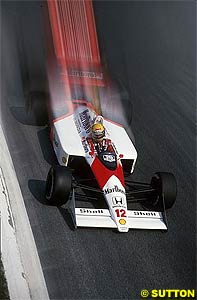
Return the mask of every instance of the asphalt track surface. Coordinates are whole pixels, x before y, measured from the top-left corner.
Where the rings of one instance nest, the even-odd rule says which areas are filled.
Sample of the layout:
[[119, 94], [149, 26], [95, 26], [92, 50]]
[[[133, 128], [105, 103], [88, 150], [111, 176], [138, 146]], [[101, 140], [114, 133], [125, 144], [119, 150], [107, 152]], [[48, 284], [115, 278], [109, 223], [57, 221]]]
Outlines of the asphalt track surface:
[[46, 175], [54, 157], [45, 128], [21, 124], [11, 112], [11, 107], [21, 106], [24, 100], [23, 96], [16, 43], [25, 35], [26, 46], [32, 54], [31, 65], [35, 67], [35, 72], [38, 82], [42, 82], [43, 70], [42, 62], [44, 55], [41, 49], [42, 40], [41, 19], [41, 4], [37, 2], [10, 2], [2, 2], [2, 74], [1, 115], [4, 130], [15, 167], [36, 243], [50, 297], [52, 299], [140, 299], [140, 290], [145, 289], [190, 289], [195, 287], [195, 234], [196, 229], [195, 216], [196, 176], [195, 120], [196, 116], [195, 89], [195, 1], [161, 1], [145, 2], [127, 1], [105, 2], [99, 1], [94, 3], [98, 30], [110, 69], [120, 77], [131, 91], [133, 104], [133, 119], [132, 128], [135, 134], [138, 153], [138, 161], [134, 175], [135, 179], [149, 181], [154, 171], [169, 171], [175, 174], [178, 184], [178, 195], [176, 205], [168, 212], [169, 232], [165, 233], [153, 231], [144, 231], [130, 230], [128, 234], [118, 234], [110, 230], [79, 229], [73, 232], [69, 227], [68, 217], [63, 209], [47, 206], [43, 200], [43, 192]]

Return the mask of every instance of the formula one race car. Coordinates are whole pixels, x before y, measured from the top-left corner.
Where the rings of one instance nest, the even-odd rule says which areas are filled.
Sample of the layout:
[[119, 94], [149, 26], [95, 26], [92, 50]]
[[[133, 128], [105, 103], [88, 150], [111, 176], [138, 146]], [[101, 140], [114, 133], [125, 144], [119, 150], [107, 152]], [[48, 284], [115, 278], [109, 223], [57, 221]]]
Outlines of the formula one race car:
[[[128, 181], [129, 176], [133, 172], [137, 158], [137, 154], [132, 137], [125, 125], [120, 121], [122, 97], [120, 102], [114, 91], [113, 84], [103, 66], [98, 44], [92, 2], [84, 0], [78, 1], [66, 0], [68, 1], [47, 1], [50, 20], [51, 33], [47, 34], [48, 81], [50, 100], [51, 141], [58, 160], [59, 165], [51, 167], [47, 177], [45, 197], [49, 203], [60, 206], [66, 204], [73, 221], [74, 227], [98, 227], [115, 228], [120, 232], [128, 232], [129, 228], [154, 229], [166, 230], [167, 226], [165, 210], [173, 206], [176, 198], [176, 181], [172, 173], [156, 173], [149, 184]], [[141, 203], [140, 209], [131, 210], [127, 208], [127, 203]], [[84, 201], [93, 203], [93, 206], [84, 207]], [[122, 105], [129, 113], [128, 102]], [[78, 200], [83, 201], [79, 208], [75, 206]], [[51, 36], [53, 46], [49, 47]]]
[[[80, 100], [72, 101], [73, 106], [73, 110], [64, 116], [54, 120], [51, 135], [53, 145], [59, 164], [60, 165], [51, 168], [48, 174], [46, 186], [46, 198], [51, 204], [60, 205], [67, 203], [70, 210], [75, 227], [79, 226], [86, 227], [104, 227], [117, 228], [119, 232], [128, 232], [129, 228], [159, 229], [163, 230], [167, 229], [165, 210], [172, 207], [175, 201], [176, 195], [176, 182], [174, 176], [170, 173], [156, 173], [153, 177], [150, 184], [144, 184], [136, 182], [131, 182], [127, 183], [124, 177], [124, 172], [133, 172], [137, 157], [137, 153], [135, 148], [124, 128], [96, 114], [93, 107], [89, 102]], [[79, 188], [95, 195], [103, 196], [107, 204], [108, 208], [99, 208], [75, 207], [75, 197]], [[73, 177], [71, 170], [76, 160], [75, 167], [80, 168], [80, 159], [84, 160], [90, 166], [93, 176], [88, 178], [83, 178], [83, 182], [87, 180], [87, 185], [82, 184]], [[127, 210], [127, 202], [140, 202], [149, 210]], [[80, 200], [84, 200], [84, 196], [81, 196]], [[92, 199], [88, 195], [87, 200]], [[64, 131], [67, 127], [68, 132]], [[93, 183], [96, 178], [95, 186]], [[93, 135], [96, 134], [98, 139]], [[151, 206], [154, 211], [150, 210]], [[95, 132], [93, 131], [96, 126]]]
[[[25, 105], [11, 108], [14, 117], [22, 123], [32, 125], [43, 125], [50, 124], [50, 138], [59, 164], [51, 167], [47, 177], [45, 195], [46, 200], [52, 205], [65, 205], [72, 218], [74, 228], [81, 227], [93, 227], [114, 228], [121, 232], [128, 232], [129, 228], [167, 230], [166, 210], [172, 207], [176, 198], [176, 181], [173, 174], [163, 172], [155, 173], [149, 184], [130, 181], [131, 173], [133, 173], [137, 158], [134, 140], [130, 127], [131, 121], [131, 102], [127, 94], [127, 89], [121, 87], [117, 88], [118, 84], [110, 75], [100, 55], [93, 9], [92, 0], [62, 0], [54, 1], [49, 0], [43, 1], [43, 5], [46, 27], [46, 71], [47, 83], [43, 84], [48, 89], [46, 93], [40, 89], [41, 82], [38, 83], [39, 88], [35, 89], [38, 72], [32, 71], [27, 62], [31, 61], [31, 56], [23, 51], [23, 46], [19, 47], [24, 61], [21, 68], [24, 85], [24, 93]], [[132, 203], [132, 210], [128, 205]]]

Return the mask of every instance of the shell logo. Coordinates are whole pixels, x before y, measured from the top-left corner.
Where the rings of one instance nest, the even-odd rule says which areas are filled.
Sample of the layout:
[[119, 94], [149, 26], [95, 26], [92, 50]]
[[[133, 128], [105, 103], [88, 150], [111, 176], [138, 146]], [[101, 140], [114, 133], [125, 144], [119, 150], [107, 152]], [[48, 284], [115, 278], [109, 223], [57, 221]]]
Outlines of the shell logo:
[[126, 224], [126, 220], [124, 219], [120, 219], [119, 222], [121, 225], [125, 225]]

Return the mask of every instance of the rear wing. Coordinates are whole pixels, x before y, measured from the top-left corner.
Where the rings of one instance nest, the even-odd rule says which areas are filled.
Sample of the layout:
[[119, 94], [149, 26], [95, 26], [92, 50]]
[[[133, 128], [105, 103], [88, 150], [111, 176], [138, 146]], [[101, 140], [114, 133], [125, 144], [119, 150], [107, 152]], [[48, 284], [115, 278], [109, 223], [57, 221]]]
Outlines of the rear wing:
[[91, 0], [87, 1], [85, 0], [75, 1], [71, 0], [63, 1], [55, 1], [47, 0], [52, 34], [54, 47], [57, 60], [63, 71], [62, 74], [62, 79], [65, 83], [69, 80], [70, 83], [84, 84], [84, 82], [89, 85], [103, 86], [104, 84], [99, 47], [96, 30], [96, 26], [94, 16], [93, 5]]

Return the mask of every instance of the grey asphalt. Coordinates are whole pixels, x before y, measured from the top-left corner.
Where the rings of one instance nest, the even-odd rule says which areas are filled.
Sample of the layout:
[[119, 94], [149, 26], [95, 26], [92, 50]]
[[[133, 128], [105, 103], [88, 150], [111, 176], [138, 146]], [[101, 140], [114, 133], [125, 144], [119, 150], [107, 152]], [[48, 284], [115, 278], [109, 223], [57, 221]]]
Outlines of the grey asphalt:
[[149, 182], [154, 171], [169, 171], [174, 173], [177, 179], [178, 187], [177, 203], [168, 213], [169, 232], [165, 233], [153, 231], [143, 231], [133, 230], [126, 234], [117, 234], [111, 230], [93, 229], [80, 229], [72, 231], [65, 210], [47, 206], [42, 198], [46, 176], [51, 163], [54, 163], [54, 156], [49, 142], [47, 129], [24, 124], [19, 121], [16, 107], [22, 107], [24, 101], [20, 71], [21, 63], [17, 53], [22, 49], [22, 39], [32, 58], [29, 62], [33, 71], [37, 89], [41, 89], [44, 76], [43, 67], [43, 33], [41, 29], [41, 2], [9, 2], [2, 2], [2, 68], [1, 117], [4, 130], [24, 199], [49, 293], [50, 299], [140, 299], [140, 290], [145, 289], [195, 289], [195, 280], [196, 262], [195, 258], [196, 220], [196, 111], [195, 68], [196, 64], [195, 31], [195, 1], [112, 1], [106, 2], [98, 1], [94, 3], [98, 31], [106, 60], [112, 73], [117, 74], [130, 91], [133, 104], [133, 117], [132, 128], [135, 135], [138, 154], [138, 160], [133, 178]]

